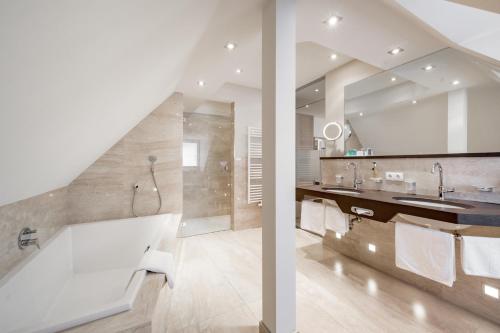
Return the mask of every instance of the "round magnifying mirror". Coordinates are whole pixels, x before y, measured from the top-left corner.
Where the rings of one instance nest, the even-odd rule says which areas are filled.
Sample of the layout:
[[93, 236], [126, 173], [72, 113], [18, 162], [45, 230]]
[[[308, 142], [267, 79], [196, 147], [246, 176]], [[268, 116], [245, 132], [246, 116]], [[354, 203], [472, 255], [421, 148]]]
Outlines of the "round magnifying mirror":
[[342, 134], [343, 130], [339, 123], [335, 122], [330, 122], [325, 125], [323, 129], [323, 135], [326, 139], [330, 141], [334, 141], [338, 139]]

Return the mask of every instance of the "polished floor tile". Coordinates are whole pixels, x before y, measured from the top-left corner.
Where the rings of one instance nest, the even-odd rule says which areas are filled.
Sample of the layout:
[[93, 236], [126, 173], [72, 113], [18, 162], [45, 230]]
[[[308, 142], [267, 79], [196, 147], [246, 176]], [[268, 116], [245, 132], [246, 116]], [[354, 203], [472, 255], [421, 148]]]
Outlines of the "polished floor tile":
[[231, 229], [231, 221], [229, 215], [223, 215], [221, 216], [215, 216], [195, 218], [187, 219], [182, 221], [178, 233], [178, 237], [188, 237], [210, 233], [229, 230]]
[[[432, 295], [324, 247], [320, 238], [297, 229], [297, 329], [302, 333], [341, 332], [458, 332], [500, 332], [500, 327], [486, 320], [442, 300]], [[163, 333], [221, 332], [248, 333], [258, 332], [258, 323], [262, 316], [261, 293], [261, 228], [234, 232], [226, 231], [182, 239], [182, 250], [175, 287], [171, 296], [171, 305], [163, 316], [166, 321], [167, 331], [156, 331]]]

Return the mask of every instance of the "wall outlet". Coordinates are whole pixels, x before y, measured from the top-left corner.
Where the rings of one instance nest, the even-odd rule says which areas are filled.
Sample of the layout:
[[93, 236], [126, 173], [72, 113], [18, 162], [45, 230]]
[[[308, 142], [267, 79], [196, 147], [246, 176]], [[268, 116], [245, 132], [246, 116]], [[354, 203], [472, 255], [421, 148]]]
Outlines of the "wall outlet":
[[385, 172], [385, 176], [386, 180], [395, 181], [404, 181], [404, 173], [402, 172]]

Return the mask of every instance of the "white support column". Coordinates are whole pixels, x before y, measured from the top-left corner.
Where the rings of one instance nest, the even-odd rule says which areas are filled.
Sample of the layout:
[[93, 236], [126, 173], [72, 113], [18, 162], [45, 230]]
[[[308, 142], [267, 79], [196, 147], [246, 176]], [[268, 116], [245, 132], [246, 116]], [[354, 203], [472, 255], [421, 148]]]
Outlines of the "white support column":
[[467, 153], [468, 136], [467, 134], [468, 112], [468, 105], [467, 90], [465, 89], [456, 90], [448, 93], [448, 153]]
[[263, 15], [262, 48], [262, 101], [263, 145], [263, 223], [262, 253], [263, 265], [262, 269], [263, 289], [263, 319], [260, 325], [260, 332], [281, 333], [295, 333], [296, 323], [296, 288], [295, 265], [295, 102], [296, 4], [295, 0], [267, 0], [264, 6]]

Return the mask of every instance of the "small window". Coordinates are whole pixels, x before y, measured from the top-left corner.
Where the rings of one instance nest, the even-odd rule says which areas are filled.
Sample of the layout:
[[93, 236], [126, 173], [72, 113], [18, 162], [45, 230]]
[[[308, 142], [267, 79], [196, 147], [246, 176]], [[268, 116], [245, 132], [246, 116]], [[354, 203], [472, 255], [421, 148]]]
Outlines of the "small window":
[[199, 143], [197, 142], [183, 142], [183, 166], [186, 167], [198, 167], [199, 165]]

